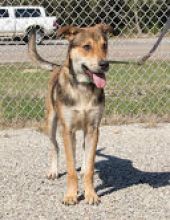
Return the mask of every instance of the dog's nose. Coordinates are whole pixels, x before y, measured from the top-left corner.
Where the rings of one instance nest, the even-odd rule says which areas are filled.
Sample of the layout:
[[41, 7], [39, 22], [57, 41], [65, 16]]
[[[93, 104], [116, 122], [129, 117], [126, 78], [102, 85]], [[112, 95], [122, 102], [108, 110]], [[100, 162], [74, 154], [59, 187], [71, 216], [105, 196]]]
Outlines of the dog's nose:
[[99, 67], [100, 66], [102, 70], [108, 70], [109, 66], [109, 62], [105, 60], [101, 60], [99, 63]]

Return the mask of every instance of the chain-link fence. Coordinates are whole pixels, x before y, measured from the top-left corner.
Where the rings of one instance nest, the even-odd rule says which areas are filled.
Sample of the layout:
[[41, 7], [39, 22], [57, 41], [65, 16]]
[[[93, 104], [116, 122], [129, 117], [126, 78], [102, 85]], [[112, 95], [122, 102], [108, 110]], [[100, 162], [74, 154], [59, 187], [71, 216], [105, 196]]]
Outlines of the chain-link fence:
[[[36, 34], [39, 53], [48, 60], [60, 63], [65, 59], [67, 50], [67, 42], [61, 39], [56, 39], [55, 29], [61, 26], [68, 24], [77, 25], [82, 27], [96, 24], [100, 22], [110, 24], [114, 29], [113, 35], [109, 38], [109, 59], [116, 60], [135, 60], [143, 56], [151, 48], [170, 14], [170, 9], [167, 1], [163, 0], [122, 0], [118, 1], [110, 0], [106, 1], [100, 0], [45, 0], [41, 1], [35, 0], [12, 1], [6, 0], [0, 2], [0, 122], [1, 126], [13, 126], [20, 125], [24, 126], [29, 124], [42, 122], [44, 117], [44, 99], [47, 89], [47, 84], [49, 76], [49, 72], [40, 70], [39, 68], [31, 64], [27, 52], [27, 43], [30, 27], [36, 24], [37, 30]], [[146, 121], [152, 122], [159, 121], [170, 121], [170, 37], [169, 32], [164, 39], [156, 52], [147, 63], [142, 66], [130, 64], [112, 64], [107, 76], [106, 99], [106, 106], [104, 122], [112, 122], [117, 123], [137, 121], [141, 122]]]

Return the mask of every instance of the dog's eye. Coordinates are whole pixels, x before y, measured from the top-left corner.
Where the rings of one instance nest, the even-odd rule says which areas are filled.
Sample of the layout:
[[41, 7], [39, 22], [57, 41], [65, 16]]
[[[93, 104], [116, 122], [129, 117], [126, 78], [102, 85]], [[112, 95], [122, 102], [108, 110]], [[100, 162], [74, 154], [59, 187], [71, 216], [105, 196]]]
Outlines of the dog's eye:
[[90, 51], [92, 48], [92, 46], [88, 44], [87, 45], [83, 45], [83, 47], [86, 51]]

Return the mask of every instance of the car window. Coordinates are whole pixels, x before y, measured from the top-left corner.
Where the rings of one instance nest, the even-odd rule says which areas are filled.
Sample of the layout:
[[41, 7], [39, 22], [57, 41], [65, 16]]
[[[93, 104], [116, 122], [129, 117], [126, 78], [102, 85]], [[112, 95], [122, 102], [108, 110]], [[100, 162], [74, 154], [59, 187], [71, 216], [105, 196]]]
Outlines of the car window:
[[0, 18], [4, 18], [9, 17], [8, 10], [6, 9], [0, 9]]
[[15, 15], [17, 18], [24, 17], [24, 18], [31, 17], [40, 17], [41, 15], [41, 13], [39, 9], [30, 9], [32, 8], [28, 9], [20, 8], [21, 9], [16, 9], [15, 11]]

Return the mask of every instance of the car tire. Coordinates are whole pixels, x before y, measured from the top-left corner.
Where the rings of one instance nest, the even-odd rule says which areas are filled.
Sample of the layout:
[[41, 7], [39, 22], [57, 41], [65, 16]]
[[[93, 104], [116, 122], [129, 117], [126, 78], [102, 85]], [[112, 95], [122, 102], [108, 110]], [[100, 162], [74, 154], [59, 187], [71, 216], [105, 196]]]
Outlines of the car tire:
[[[39, 28], [37, 28], [36, 31], [36, 44], [41, 44], [43, 40], [44, 36], [44, 35], [43, 31]], [[23, 40], [27, 43], [29, 38], [29, 31], [28, 33], [24, 38]]]

